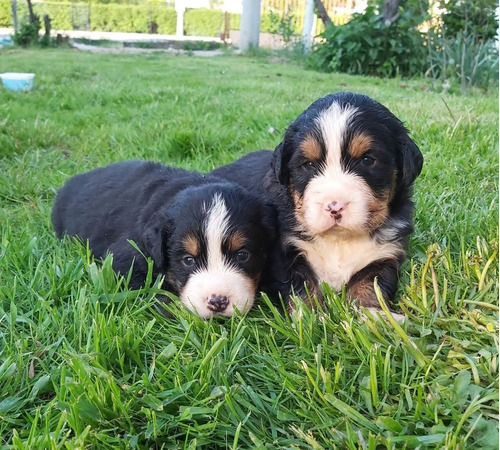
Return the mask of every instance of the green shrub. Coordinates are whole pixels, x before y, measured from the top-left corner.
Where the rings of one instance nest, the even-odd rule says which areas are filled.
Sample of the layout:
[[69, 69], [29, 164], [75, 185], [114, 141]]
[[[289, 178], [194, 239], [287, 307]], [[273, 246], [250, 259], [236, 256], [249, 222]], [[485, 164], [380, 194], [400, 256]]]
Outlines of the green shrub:
[[298, 22], [294, 14], [289, 10], [279, 13], [277, 13], [270, 9], [266, 17], [269, 18], [269, 27], [268, 32], [275, 34], [279, 34], [282, 38], [283, 42], [287, 44], [291, 42], [292, 38], [301, 32], [297, 28], [297, 24]]
[[0, 27], [12, 27], [11, 1], [0, 0]]
[[13, 36], [13, 40], [16, 45], [27, 46], [38, 43], [40, 26], [40, 22], [38, 17], [35, 17], [36, 20], [32, 23], [26, 20], [22, 20], [18, 30]]
[[155, 21], [158, 26], [158, 33], [162, 34], [173, 35], [176, 31], [176, 27], [177, 15], [175, 9], [169, 9], [162, 7], [157, 7], [155, 16], [153, 20]]
[[90, 11], [90, 26], [92, 31], [115, 31], [145, 33], [149, 32], [149, 24], [154, 21], [158, 26], [157, 32], [163, 34], [175, 34], [176, 24], [176, 13], [174, 9], [155, 5], [115, 4], [92, 4]]
[[322, 35], [323, 42], [316, 46], [310, 60], [310, 64], [315, 68], [326, 71], [336, 71], [357, 74], [393, 77], [397, 75], [410, 76], [424, 73], [426, 69], [426, 59], [427, 55], [422, 34], [417, 30], [410, 14], [406, 13], [402, 14], [398, 21], [389, 26], [384, 24], [380, 15], [376, 14], [375, 9], [370, 6], [364, 13], [354, 15], [351, 21], [344, 25], [338, 26], [332, 25], [328, 27]]
[[442, 15], [444, 36], [453, 37], [460, 33], [466, 36], [475, 36], [476, 41], [484, 41], [492, 39], [496, 36], [498, 27], [498, 21], [495, 16], [495, 11], [498, 6], [498, 0], [450, 0], [444, 5], [446, 12]]
[[184, 15], [184, 30], [186, 35], [201, 36], [219, 36], [224, 30], [224, 12], [216, 10], [204, 9], [188, 9]]
[[72, 29], [71, 8], [71, 4], [67, 3], [66, 4], [57, 2], [48, 2], [44, 3], [33, 3], [34, 10], [41, 18], [46, 14], [51, 18], [51, 24], [53, 29], [67, 30]]
[[455, 38], [443, 38], [435, 35], [429, 48], [429, 66], [428, 75], [435, 79], [440, 79], [447, 87], [452, 88], [454, 84], [459, 85], [463, 94], [469, 91], [473, 86], [486, 90], [491, 86], [498, 86], [499, 76], [499, 52], [496, 43], [492, 40], [483, 40], [474, 35], [465, 36], [459, 32]]

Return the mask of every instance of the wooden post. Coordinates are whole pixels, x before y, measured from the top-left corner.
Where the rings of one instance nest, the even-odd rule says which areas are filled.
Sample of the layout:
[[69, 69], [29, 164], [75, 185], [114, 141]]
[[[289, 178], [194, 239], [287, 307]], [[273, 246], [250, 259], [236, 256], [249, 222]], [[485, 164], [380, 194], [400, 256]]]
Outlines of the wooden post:
[[241, 20], [240, 39], [240, 49], [242, 52], [246, 52], [252, 47], [258, 47], [259, 43], [260, 25], [260, 10], [261, 0], [243, 0]]

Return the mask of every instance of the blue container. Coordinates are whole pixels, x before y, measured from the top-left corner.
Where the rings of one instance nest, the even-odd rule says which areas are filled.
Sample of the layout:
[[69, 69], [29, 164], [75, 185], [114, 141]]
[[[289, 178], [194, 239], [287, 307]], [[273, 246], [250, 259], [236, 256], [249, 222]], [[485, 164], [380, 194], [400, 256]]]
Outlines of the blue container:
[[35, 74], [31, 73], [4, 73], [0, 74], [4, 87], [9, 90], [18, 91], [31, 91], [34, 85], [34, 80]]

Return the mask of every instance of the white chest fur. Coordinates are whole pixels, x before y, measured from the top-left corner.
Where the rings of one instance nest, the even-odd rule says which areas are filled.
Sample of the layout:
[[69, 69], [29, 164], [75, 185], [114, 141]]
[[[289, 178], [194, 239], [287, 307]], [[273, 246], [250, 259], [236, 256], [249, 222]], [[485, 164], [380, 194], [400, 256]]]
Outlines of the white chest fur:
[[368, 235], [344, 236], [331, 234], [324, 236], [317, 236], [311, 241], [306, 241], [293, 238], [290, 242], [304, 254], [319, 280], [327, 283], [335, 289], [340, 291], [345, 283], [357, 272], [371, 263], [378, 260], [397, 258], [402, 252], [401, 246], [395, 243], [378, 243]]

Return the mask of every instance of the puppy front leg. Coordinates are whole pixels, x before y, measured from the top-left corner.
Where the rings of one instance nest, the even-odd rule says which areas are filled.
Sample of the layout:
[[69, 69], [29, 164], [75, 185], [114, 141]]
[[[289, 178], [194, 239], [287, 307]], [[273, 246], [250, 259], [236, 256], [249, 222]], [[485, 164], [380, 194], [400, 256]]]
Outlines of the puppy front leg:
[[319, 305], [323, 305], [321, 291], [320, 291], [317, 277], [305, 258], [301, 255], [298, 255], [295, 260], [294, 264], [291, 268], [289, 276], [288, 291], [286, 295], [282, 294], [283, 298], [287, 299], [287, 310], [290, 312], [295, 309], [295, 304], [291, 300], [291, 296], [295, 295], [299, 297], [309, 306], [314, 308], [316, 306], [316, 302], [312, 301], [313, 296], [317, 296]]
[[399, 264], [397, 260], [392, 259], [373, 262], [355, 274], [348, 282], [346, 288], [347, 297], [355, 301], [356, 304], [368, 308], [380, 309], [380, 305], [377, 299], [374, 289], [374, 279], [377, 278], [384, 300], [390, 305], [394, 298], [397, 288]]

